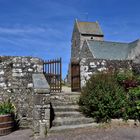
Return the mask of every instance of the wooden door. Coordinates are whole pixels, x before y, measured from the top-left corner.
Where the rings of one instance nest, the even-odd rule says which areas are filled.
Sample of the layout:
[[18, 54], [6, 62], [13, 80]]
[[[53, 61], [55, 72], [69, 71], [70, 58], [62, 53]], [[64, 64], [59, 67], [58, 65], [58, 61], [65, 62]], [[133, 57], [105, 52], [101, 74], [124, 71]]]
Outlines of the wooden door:
[[71, 63], [71, 89], [73, 92], [76, 91], [80, 91], [81, 90], [80, 85], [80, 66], [79, 62], [75, 62]]

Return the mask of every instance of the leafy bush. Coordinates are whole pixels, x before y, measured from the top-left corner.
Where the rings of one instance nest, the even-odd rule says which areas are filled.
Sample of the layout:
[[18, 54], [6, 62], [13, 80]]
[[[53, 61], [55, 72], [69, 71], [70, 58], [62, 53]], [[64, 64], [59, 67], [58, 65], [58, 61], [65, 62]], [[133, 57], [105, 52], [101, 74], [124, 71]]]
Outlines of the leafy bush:
[[10, 100], [6, 101], [5, 101], [1, 103], [0, 104], [0, 115], [10, 114], [14, 112], [15, 108], [15, 107], [10, 101]]
[[137, 87], [139, 84], [136, 80], [125, 80], [122, 84], [122, 85], [125, 89], [127, 91], [131, 88]]
[[126, 80], [132, 80], [134, 77], [134, 75], [132, 71], [133, 70], [129, 70], [126, 69], [122, 70], [116, 73], [116, 78], [119, 83], [121, 83], [125, 81]]
[[140, 87], [137, 87], [129, 89], [128, 96], [128, 101], [129, 105], [127, 109], [127, 111], [129, 118], [137, 120], [140, 120]]
[[104, 121], [102, 122], [106, 122], [108, 121], [112, 118], [122, 118], [126, 119], [127, 117], [126, 110], [127, 102], [127, 98], [123, 87], [121, 87], [120, 83], [119, 85], [114, 74], [110, 73], [99, 73], [97, 74], [92, 76], [86, 84], [86, 86], [82, 89], [82, 93], [79, 100], [79, 104], [81, 108], [81, 111], [85, 113], [88, 116], [95, 118], [97, 122]]
[[139, 85], [140, 81], [140, 77], [139, 76], [134, 74], [132, 70], [122, 70], [124, 71], [120, 71], [116, 74], [116, 78], [120, 85], [124, 87], [127, 92], [129, 89], [129, 88], [136, 87]]

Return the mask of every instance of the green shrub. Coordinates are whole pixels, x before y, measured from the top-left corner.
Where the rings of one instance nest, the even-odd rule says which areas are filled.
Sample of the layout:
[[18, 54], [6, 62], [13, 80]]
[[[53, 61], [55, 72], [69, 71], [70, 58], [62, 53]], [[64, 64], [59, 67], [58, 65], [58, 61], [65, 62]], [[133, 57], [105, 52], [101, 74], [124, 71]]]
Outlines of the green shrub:
[[2, 102], [0, 104], [0, 115], [10, 114], [14, 112], [15, 111], [15, 107], [10, 101], [10, 100]]
[[121, 83], [126, 80], [132, 80], [134, 77], [133, 71], [131, 70], [123, 69], [125, 70], [122, 70], [116, 73], [116, 78], [119, 83]]
[[126, 119], [127, 117], [126, 110], [127, 102], [127, 98], [124, 89], [118, 83], [114, 74], [110, 73], [99, 73], [95, 75], [94, 75], [87, 81], [86, 86], [82, 89], [82, 93], [79, 100], [79, 104], [82, 112], [83, 112], [88, 116], [95, 118], [97, 122], [103, 121], [104, 122], [110, 121], [111, 118], [122, 118]]
[[137, 87], [129, 89], [128, 96], [128, 101], [129, 105], [127, 109], [127, 113], [130, 119], [139, 120], [140, 120], [140, 87]]

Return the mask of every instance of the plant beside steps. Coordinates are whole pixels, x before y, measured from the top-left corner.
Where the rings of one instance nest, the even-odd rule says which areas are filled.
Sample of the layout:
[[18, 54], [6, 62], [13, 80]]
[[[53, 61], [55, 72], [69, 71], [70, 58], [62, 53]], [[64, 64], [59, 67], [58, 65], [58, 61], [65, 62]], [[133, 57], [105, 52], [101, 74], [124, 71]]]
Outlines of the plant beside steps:
[[[79, 107], [77, 103], [79, 96], [76, 96], [81, 94], [77, 94], [74, 98], [74, 94], [70, 93], [65, 95], [64, 92], [63, 94], [59, 94], [56, 98], [54, 94], [53, 97], [54, 95], [53, 99], [54, 99], [52, 103], [52, 107], [54, 112], [54, 119], [52, 123], [52, 128], [51, 126], [50, 132], [55, 132], [63, 130], [67, 130], [71, 129], [87, 127], [97, 126], [97, 125], [92, 118], [88, 118], [83, 115], [79, 110]], [[64, 100], [65, 99], [67, 100]]]

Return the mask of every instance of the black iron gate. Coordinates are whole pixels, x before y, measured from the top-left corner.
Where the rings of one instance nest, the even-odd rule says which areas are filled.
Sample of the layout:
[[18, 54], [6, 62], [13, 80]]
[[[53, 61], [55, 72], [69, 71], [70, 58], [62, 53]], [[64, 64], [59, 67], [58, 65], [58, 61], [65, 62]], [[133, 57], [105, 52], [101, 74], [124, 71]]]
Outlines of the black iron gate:
[[61, 92], [62, 88], [62, 63], [61, 58], [59, 59], [44, 61], [43, 67], [43, 71], [46, 78], [50, 86], [51, 93], [52, 92]]

